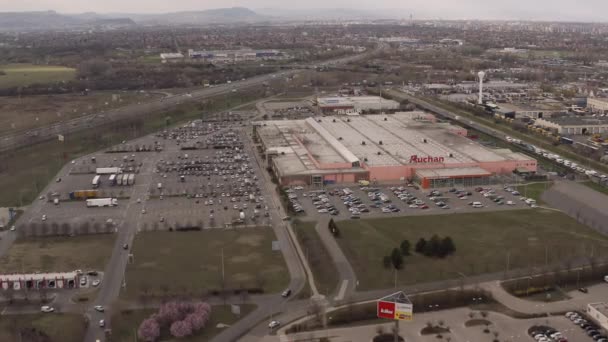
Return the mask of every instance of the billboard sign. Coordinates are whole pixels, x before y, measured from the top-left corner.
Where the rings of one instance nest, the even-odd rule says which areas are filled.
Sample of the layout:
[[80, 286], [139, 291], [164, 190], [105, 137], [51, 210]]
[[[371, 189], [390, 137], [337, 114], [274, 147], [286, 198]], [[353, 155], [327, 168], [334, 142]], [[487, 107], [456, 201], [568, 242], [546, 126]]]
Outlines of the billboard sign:
[[413, 320], [413, 306], [407, 297], [403, 292], [399, 292], [392, 295], [382, 298], [377, 301], [377, 317], [385, 319], [409, 321]]
[[377, 317], [379, 318], [390, 319], [394, 319], [395, 315], [395, 303], [391, 302], [382, 301], [378, 301], [377, 306]]

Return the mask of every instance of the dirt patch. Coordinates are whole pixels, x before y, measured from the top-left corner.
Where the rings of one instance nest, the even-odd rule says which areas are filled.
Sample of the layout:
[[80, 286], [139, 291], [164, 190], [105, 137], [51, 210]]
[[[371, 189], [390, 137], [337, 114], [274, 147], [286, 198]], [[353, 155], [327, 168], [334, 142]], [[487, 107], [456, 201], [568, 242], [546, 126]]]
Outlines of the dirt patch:
[[247, 245], [253, 247], [259, 247], [264, 239], [264, 236], [260, 234], [250, 234], [246, 235], [241, 235], [237, 238], [235, 242], [239, 244], [242, 244]]
[[243, 273], [237, 273], [231, 276], [231, 277], [233, 281], [238, 282], [246, 282], [252, 280], [252, 278], [250, 275]]
[[141, 264], [138, 266], [141, 268], [154, 268], [158, 265], [157, 264], [156, 262], [145, 262]]
[[255, 252], [248, 255], [239, 256], [235, 256], [230, 259], [231, 262], [236, 263], [244, 263], [249, 262], [253, 260], [257, 260], [261, 258], [261, 257], [260, 253]]

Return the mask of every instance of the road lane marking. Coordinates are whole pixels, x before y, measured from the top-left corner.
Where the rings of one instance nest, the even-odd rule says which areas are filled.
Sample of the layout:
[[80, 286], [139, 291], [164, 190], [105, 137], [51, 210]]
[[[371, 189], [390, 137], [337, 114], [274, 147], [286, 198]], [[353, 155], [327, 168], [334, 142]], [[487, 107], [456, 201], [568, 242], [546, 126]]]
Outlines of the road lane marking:
[[334, 300], [339, 301], [343, 299], [349, 282], [349, 280], [343, 280], [338, 294], [334, 299]]

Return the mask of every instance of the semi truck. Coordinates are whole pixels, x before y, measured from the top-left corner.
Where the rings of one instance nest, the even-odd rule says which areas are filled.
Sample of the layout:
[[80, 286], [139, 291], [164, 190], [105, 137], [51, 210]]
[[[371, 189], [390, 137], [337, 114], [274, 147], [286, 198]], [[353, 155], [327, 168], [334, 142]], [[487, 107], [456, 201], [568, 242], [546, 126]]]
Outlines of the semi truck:
[[73, 200], [77, 200], [84, 199], [94, 198], [98, 197], [98, 191], [96, 190], [78, 190], [69, 193], [69, 198]]
[[116, 206], [117, 204], [117, 199], [113, 198], [100, 198], [98, 199], [88, 199], [86, 202], [87, 207], [109, 207]]
[[94, 188], [98, 188], [100, 184], [100, 175], [97, 175], [93, 178], [92, 183], [92, 187]]
[[96, 174], [100, 175], [111, 174], [120, 174], [122, 171], [122, 169], [118, 167], [110, 167], [108, 168], [96, 168]]

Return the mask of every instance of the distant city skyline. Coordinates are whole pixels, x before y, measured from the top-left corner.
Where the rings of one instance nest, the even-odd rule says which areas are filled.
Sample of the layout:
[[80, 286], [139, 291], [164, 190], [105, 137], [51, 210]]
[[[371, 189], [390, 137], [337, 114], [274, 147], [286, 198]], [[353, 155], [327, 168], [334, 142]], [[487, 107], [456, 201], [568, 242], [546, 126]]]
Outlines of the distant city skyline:
[[412, 14], [414, 18], [425, 19], [473, 19], [526, 20], [583, 21], [607, 21], [604, 14], [608, 9], [608, 0], [583, 0], [579, 1], [563, 0], [483, 0], [375, 0], [359, 0], [354, 2], [347, 0], [309, 0], [304, 3], [290, 4], [282, 0], [204, 0], [177, 0], [171, 1], [151, 0], [141, 1], [105, 0], [101, 1], [71, 0], [24, 0], [20, 1], [0, 0], [0, 12], [19, 11], [41, 11], [52, 10], [63, 13], [97, 12], [102, 13], [159, 13], [202, 10], [231, 7], [245, 7], [255, 10], [267, 8], [286, 10], [305, 10], [329, 8], [344, 8], [371, 12], [388, 16], [407, 18]]

